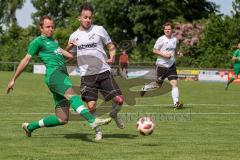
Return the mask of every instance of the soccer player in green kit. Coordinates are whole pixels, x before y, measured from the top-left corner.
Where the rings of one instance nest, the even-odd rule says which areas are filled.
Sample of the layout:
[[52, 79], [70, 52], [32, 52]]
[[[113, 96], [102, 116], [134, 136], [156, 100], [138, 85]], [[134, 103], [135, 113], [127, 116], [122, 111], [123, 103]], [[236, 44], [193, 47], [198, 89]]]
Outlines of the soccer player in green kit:
[[237, 50], [235, 50], [233, 54], [232, 61], [234, 64], [234, 77], [231, 77], [227, 84], [226, 85], [225, 90], [227, 90], [230, 84], [236, 79], [240, 72], [240, 43], [239, 42], [237, 46]]
[[28, 137], [31, 137], [32, 132], [37, 129], [43, 127], [52, 127], [65, 124], [68, 122], [69, 114], [69, 105], [77, 112], [84, 117], [92, 128], [94, 129], [98, 126], [109, 123], [111, 120], [111, 118], [103, 119], [95, 118], [83, 104], [83, 103], [80, 99], [75, 93], [72, 87], [72, 84], [69, 78], [64, 60], [64, 56], [68, 58], [73, 58], [72, 54], [60, 48], [56, 40], [52, 37], [54, 30], [54, 22], [52, 18], [48, 16], [44, 16], [40, 18], [40, 27], [41, 35], [32, 40], [28, 47], [28, 51], [26, 56], [22, 59], [17, 69], [12, 78], [9, 82], [7, 88], [7, 93], [9, 93], [13, 88], [16, 80], [20, 75], [27, 65], [33, 56], [37, 55], [46, 66], [45, 82], [53, 95], [54, 100], [56, 105], [55, 110], [55, 114], [44, 118], [38, 121], [34, 121], [30, 123], [23, 123], [22, 127]]

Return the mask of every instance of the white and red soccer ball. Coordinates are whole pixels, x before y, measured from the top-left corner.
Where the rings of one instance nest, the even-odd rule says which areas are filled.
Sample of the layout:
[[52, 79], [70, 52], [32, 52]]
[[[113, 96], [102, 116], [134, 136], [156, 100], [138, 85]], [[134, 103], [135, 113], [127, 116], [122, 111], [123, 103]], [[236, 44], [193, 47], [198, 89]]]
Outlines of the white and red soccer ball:
[[151, 135], [153, 133], [155, 125], [152, 117], [142, 117], [138, 120], [137, 124], [137, 128], [138, 132], [142, 135]]

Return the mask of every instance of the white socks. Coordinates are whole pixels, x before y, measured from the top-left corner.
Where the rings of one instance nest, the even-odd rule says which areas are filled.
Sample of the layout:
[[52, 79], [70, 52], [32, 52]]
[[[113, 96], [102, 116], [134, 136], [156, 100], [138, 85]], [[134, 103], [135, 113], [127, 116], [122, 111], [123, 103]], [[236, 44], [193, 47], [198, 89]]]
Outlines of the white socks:
[[175, 105], [177, 101], [178, 103], [179, 99], [179, 92], [178, 87], [172, 87], [172, 93], [171, 91], [172, 95], [173, 102]]

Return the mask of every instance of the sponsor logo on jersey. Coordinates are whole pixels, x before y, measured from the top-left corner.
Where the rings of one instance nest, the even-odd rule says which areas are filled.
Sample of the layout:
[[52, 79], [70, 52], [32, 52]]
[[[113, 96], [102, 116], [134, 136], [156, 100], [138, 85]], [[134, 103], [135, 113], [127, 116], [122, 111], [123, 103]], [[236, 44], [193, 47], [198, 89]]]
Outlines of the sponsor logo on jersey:
[[170, 51], [175, 51], [175, 48], [168, 48], [165, 50]]
[[91, 48], [96, 48], [97, 47], [97, 43], [96, 43], [92, 42], [94, 43], [82, 44], [78, 46], [77, 45], [78, 50], [86, 49]]

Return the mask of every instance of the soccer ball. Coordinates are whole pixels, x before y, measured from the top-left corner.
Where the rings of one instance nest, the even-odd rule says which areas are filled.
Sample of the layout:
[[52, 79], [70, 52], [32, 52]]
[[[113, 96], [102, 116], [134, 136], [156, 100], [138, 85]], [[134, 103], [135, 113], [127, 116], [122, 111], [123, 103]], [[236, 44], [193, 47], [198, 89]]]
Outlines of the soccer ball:
[[155, 125], [153, 119], [150, 117], [143, 117], [139, 119], [137, 123], [137, 128], [138, 132], [142, 135], [151, 135], [153, 133]]

